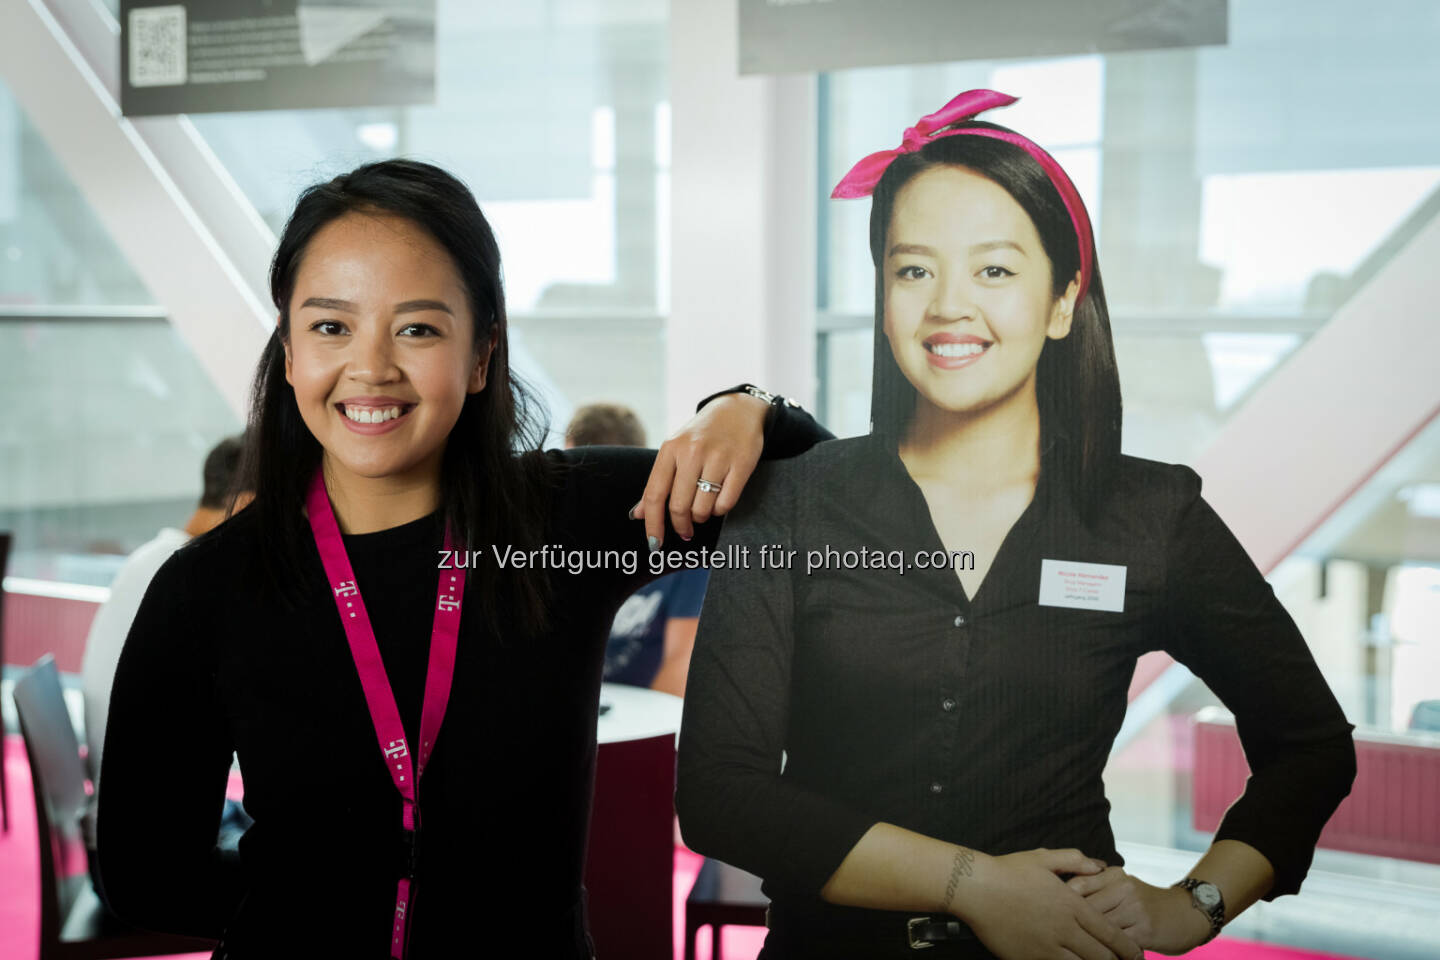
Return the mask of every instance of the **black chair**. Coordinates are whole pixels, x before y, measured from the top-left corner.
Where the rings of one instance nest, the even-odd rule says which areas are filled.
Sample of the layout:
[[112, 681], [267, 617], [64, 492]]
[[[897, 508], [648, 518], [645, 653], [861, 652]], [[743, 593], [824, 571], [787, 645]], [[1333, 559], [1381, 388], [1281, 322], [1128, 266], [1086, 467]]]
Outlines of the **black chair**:
[[[8, 832], [9, 827], [8, 810], [8, 792], [4, 761], [3, 738], [3, 729], [0, 729], [0, 832]], [[0, 532], [0, 585], [2, 585], [8, 564], [8, 558], [13, 536], [7, 532]], [[4, 659], [4, 615], [5, 597], [3, 586], [0, 586], [0, 671], [3, 671]]]
[[86, 802], [83, 761], [79, 753], [79, 744], [66, 707], [53, 657], [47, 653], [16, 684], [14, 695], [32, 777], [40, 852], [41, 942], [39, 960], [92, 960], [212, 951], [215, 941], [141, 931], [121, 923], [106, 908], [95, 893], [87, 871], [87, 858], [79, 824]]
[[721, 960], [721, 928], [726, 924], [757, 926], [765, 926], [768, 899], [761, 891], [762, 879], [723, 862], [706, 858], [703, 863], [686, 901], [685, 960], [694, 960], [696, 952], [696, 937], [701, 926], [711, 926], [712, 960]]

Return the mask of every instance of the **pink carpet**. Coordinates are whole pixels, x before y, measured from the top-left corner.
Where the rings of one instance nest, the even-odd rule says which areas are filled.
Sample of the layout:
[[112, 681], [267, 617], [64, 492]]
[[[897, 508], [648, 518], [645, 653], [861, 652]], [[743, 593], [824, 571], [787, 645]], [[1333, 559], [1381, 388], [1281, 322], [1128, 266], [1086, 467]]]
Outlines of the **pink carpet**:
[[[39, 921], [38, 886], [38, 847], [30, 777], [22, 742], [18, 736], [4, 737], [3, 750], [9, 797], [10, 830], [0, 834], [0, 960], [34, 960], [38, 955]], [[1222, 938], [1187, 955], [1194, 960], [1346, 960], [1328, 955], [1226, 938]], [[764, 928], [728, 926], [722, 931], [721, 958], [711, 958], [709, 930], [702, 929], [698, 938], [697, 960], [755, 960], [765, 935]], [[675, 855], [674, 889], [675, 893], [674, 932], [675, 958], [683, 958], [684, 902], [702, 861], [697, 854], [678, 846]], [[164, 960], [206, 960], [209, 954], [186, 954]]]

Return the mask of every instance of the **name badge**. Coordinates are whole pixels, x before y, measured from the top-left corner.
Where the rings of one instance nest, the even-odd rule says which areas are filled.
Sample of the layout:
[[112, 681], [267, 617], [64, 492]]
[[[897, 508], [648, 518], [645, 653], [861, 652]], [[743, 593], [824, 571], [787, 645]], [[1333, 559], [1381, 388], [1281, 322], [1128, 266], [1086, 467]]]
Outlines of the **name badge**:
[[1118, 565], [1042, 559], [1038, 605], [1116, 612], [1123, 612], [1127, 566]]

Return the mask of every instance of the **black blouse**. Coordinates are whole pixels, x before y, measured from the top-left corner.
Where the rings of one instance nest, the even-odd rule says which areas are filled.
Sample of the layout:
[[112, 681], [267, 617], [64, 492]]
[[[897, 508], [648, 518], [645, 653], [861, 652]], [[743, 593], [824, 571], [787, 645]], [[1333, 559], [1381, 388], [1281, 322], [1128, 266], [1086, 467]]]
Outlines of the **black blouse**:
[[[223, 930], [227, 957], [331, 956], [385, 958], [402, 852], [401, 801], [377, 752], [374, 730], [345, 636], [313, 547], [309, 560], [317, 586], [311, 603], [287, 614], [261, 574], [254, 515], [245, 511], [179, 550], [158, 572], [144, 598], [119, 661], [110, 709], [99, 812], [99, 861], [107, 896], [121, 917], [146, 928], [219, 938]], [[546, 453], [556, 467], [546, 544], [638, 551], [636, 571], [554, 572], [552, 622], [544, 636], [488, 641], [466, 605], [448, 711], [419, 789], [423, 827], [410, 937], [410, 957], [468, 956], [495, 937], [529, 943], [526, 956], [587, 957], [581, 885], [596, 753], [596, 717], [603, 652], [611, 618], [628, 593], [652, 579], [642, 524], [625, 516], [645, 488], [655, 451], [621, 447]], [[392, 529], [344, 538], [408, 736], [413, 740], [419, 719], [442, 536], [438, 514]], [[238, 860], [221, 855], [214, 842], [233, 750], [238, 753], [252, 826], [240, 841]], [[791, 456], [830, 435], [801, 411], [785, 409], [770, 419], [765, 456]], [[714, 545], [720, 523], [699, 525], [689, 545], [670, 533], [664, 549], [693, 551]], [[469, 576], [498, 575], [491, 556]]]
[[[692, 848], [764, 876], [774, 919], [840, 924], [887, 915], [824, 903], [818, 893], [868, 827], [881, 821], [996, 855], [1041, 847], [1072, 848], [1118, 865], [1101, 774], [1124, 715], [1136, 657], [1163, 648], [1205, 681], [1233, 713], [1253, 775], [1215, 835], [1247, 842], [1268, 857], [1277, 874], [1269, 897], [1298, 891], [1322, 826], [1348, 791], [1355, 771], [1351, 729], [1290, 617], [1236, 539], [1200, 495], [1200, 478], [1189, 468], [1122, 456], [1112, 496], [1090, 527], [1055, 478], [1053, 449], [1044, 455], [1035, 496], [1006, 538], [975, 597], [969, 598], [952, 569], [846, 568], [845, 550], [899, 550], [904, 561], [943, 549], [924, 498], [891, 445], [865, 437], [822, 443], [803, 456], [758, 470], [744, 503], [727, 519], [720, 544], [751, 548], [750, 567], [712, 571], [687, 687], [680, 747], [677, 801], [684, 836]], [[1042, 560], [1121, 565], [1127, 570], [1121, 611], [1039, 605]], [[766, 543], [798, 551], [789, 570], [759, 569], [759, 548]], [[839, 558], [807, 574], [807, 551], [828, 548]]]

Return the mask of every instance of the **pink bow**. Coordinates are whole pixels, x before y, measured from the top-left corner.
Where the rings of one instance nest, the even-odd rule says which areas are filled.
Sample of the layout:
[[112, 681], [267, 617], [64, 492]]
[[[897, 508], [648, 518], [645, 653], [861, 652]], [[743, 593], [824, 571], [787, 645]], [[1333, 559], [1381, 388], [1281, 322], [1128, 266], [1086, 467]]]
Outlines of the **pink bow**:
[[915, 125], [906, 129], [899, 148], [873, 153], [858, 161], [833, 190], [830, 197], [838, 199], [851, 199], [870, 195], [889, 164], [899, 155], [917, 151], [926, 144], [942, 136], [965, 131], [943, 131], [946, 127], [993, 108], [1007, 106], [1015, 102], [1017, 98], [992, 90], [978, 89], [960, 93], [940, 109], [918, 120]]
[[928, 143], [943, 137], [966, 134], [1001, 140], [1023, 149], [1044, 169], [1060, 196], [1070, 216], [1077, 237], [1080, 275], [1077, 303], [1083, 300], [1093, 271], [1094, 258], [1093, 241], [1088, 213], [1075, 187], [1058, 163], [1038, 145], [1018, 134], [981, 127], [944, 129], [950, 125], [969, 119], [984, 111], [1016, 102], [1017, 98], [992, 90], [978, 89], [960, 93], [939, 110], [922, 118], [904, 132], [901, 145], [894, 149], [873, 153], [857, 162], [832, 191], [831, 198], [848, 199], [869, 196], [892, 161], [902, 154], [916, 152]]

